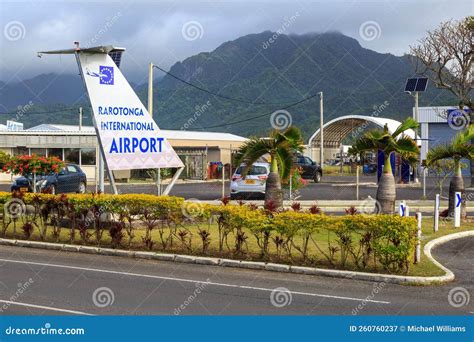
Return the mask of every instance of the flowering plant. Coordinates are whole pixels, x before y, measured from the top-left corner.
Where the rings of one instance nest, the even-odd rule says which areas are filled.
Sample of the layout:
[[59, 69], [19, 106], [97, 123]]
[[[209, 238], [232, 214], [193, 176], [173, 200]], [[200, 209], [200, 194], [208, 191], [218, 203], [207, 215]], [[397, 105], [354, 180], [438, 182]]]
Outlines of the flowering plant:
[[7, 173], [11, 173], [15, 175], [21, 175], [25, 176], [29, 174], [41, 174], [58, 173], [64, 165], [64, 164], [59, 158], [55, 157], [51, 157], [39, 156], [34, 154], [30, 155], [21, 155], [12, 157], [7, 163], [3, 166], [2, 171]]

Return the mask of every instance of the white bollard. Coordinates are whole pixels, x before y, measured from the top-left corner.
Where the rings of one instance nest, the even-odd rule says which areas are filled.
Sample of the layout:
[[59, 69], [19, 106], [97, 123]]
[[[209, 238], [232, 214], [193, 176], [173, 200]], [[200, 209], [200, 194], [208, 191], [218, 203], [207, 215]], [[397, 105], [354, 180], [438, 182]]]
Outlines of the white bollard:
[[416, 214], [417, 222], [417, 239], [415, 257], [415, 263], [416, 263], [420, 262], [421, 258], [421, 246], [422, 226], [422, 214], [421, 212], [417, 212]]
[[437, 232], [439, 227], [439, 217], [440, 199], [440, 195], [438, 194], [437, 193], [435, 197], [434, 212], [434, 232]]
[[222, 194], [221, 198], [223, 199], [225, 196], [225, 168], [223, 164], [222, 167]]
[[399, 205], [399, 216], [404, 217], [405, 215], [406, 205], [405, 201], [401, 201]]
[[410, 216], [410, 211], [409, 206], [405, 204], [405, 215], [403, 216], [408, 217]]
[[461, 192], [455, 192], [455, 199], [454, 218], [454, 226], [455, 228], [459, 228], [460, 227], [461, 219], [461, 210], [462, 200], [462, 196]]

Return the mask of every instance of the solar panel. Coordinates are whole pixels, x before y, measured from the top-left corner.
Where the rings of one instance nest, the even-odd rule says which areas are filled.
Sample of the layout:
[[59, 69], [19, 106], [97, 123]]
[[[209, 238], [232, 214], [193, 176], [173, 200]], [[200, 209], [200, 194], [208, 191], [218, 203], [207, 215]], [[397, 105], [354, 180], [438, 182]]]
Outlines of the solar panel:
[[109, 54], [109, 55], [117, 66], [118, 67], [120, 68], [121, 57], [123, 52], [124, 51], [111, 51]]
[[405, 90], [406, 91], [410, 92], [415, 91], [416, 86], [418, 78], [409, 78], [406, 83]]
[[426, 90], [428, 81], [428, 78], [418, 78], [417, 81], [415, 91], [419, 91], [422, 92]]

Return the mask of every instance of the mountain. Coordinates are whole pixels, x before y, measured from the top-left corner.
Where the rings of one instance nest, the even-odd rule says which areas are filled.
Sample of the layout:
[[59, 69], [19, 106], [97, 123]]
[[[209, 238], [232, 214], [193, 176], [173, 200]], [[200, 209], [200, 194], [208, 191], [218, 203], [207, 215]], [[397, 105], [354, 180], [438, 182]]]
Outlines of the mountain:
[[[322, 91], [324, 95], [325, 121], [348, 114], [371, 115], [400, 119], [412, 115], [413, 98], [403, 92], [406, 79], [415, 73], [407, 56], [398, 57], [391, 54], [383, 54], [364, 48], [354, 39], [337, 32], [300, 35], [280, 35], [270, 44], [274, 32], [264, 32], [259, 34], [251, 34], [223, 44], [211, 52], [198, 54], [176, 64], [170, 69], [170, 73], [213, 92], [232, 97], [270, 103], [292, 103]], [[158, 84], [154, 111], [160, 127], [217, 130], [245, 135], [254, 134], [265, 134], [270, 128], [270, 113], [286, 105], [251, 105], [230, 101], [207, 94], [186, 85], [167, 74]], [[301, 127], [306, 138], [319, 127], [319, 96], [287, 109], [291, 116], [293, 123]], [[420, 105], [448, 104], [455, 102], [447, 92], [443, 92], [430, 86], [427, 92], [420, 95]], [[385, 109], [375, 111], [382, 105]], [[140, 97], [145, 98], [146, 93], [142, 93]]]
[[23, 106], [32, 103], [37, 106], [55, 103], [61, 103], [66, 105], [70, 105], [78, 101], [84, 101], [83, 97], [84, 93], [83, 84], [79, 75], [65, 74], [59, 74], [49, 73], [39, 75], [30, 79], [24, 80], [20, 82], [11, 82], [7, 84], [0, 84], [0, 103], [2, 106], [2, 111], [14, 109], [18, 106]]
[[[340, 116], [352, 114], [369, 115], [401, 119], [411, 115], [413, 98], [403, 92], [406, 79], [415, 74], [407, 56], [397, 56], [379, 53], [362, 47], [357, 40], [336, 32], [299, 35], [286, 35], [268, 31], [257, 34], [250, 34], [222, 44], [212, 52], [199, 53], [173, 65], [169, 73], [219, 95], [245, 100], [241, 102], [232, 101], [212, 95], [189, 86], [168, 75], [156, 80], [154, 91], [154, 115], [160, 128], [168, 128], [194, 130], [225, 131], [241, 135], [266, 134], [271, 127], [270, 122], [271, 113], [319, 92], [324, 92], [325, 122]], [[293, 124], [299, 125], [307, 138], [319, 125], [319, 96], [286, 109], [290, 113]], [[429, 85], [428, 91], [420, 95], [420, 106], [455, 103], [454, 99], [446, 92]], [[67, 104], [78, 94], [76, 89], [68, 90], [67, 95], [63, 95], [64, 91], [80, 80], [69, 80], [56, 87], [58, 92], [50, 98], [44, 95], [45, 102]], [[147, 91], [146, 85], [137, 85], [135, 90], [146, 105]], [[9, 107], [15, 107], [19, 92], [11, 90], [14, 94]], [[242, 103], [246, 101], [264, 103], [259, 105]], [[1, 104], [5, 100], [2, 91]]]

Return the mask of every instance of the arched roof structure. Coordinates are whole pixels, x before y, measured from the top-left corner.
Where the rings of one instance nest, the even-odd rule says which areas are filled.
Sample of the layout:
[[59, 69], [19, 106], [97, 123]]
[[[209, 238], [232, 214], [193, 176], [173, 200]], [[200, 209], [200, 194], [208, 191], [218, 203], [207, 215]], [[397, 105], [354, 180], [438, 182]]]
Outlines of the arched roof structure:
[[[352, 134], [354, 138], [361, 136], [363, 132], [370, 124], [374, 124], [382, 128], [387, 125], [389, 132], [392, 134], [401, 123], [399, 121], [391, 119], [372, 116], [352, 115], [339, 117], [328, 122], [323, 125], [323, 130], [324, 148], [339, 148], [343, 140], [350, 134]], [[309, 147], [319, 147], [320, 143], [320, 128], [310, 137], [308, 144]], [[404, 133], [412, 138], [416, 137], [414, 130], [409, 130]]]

